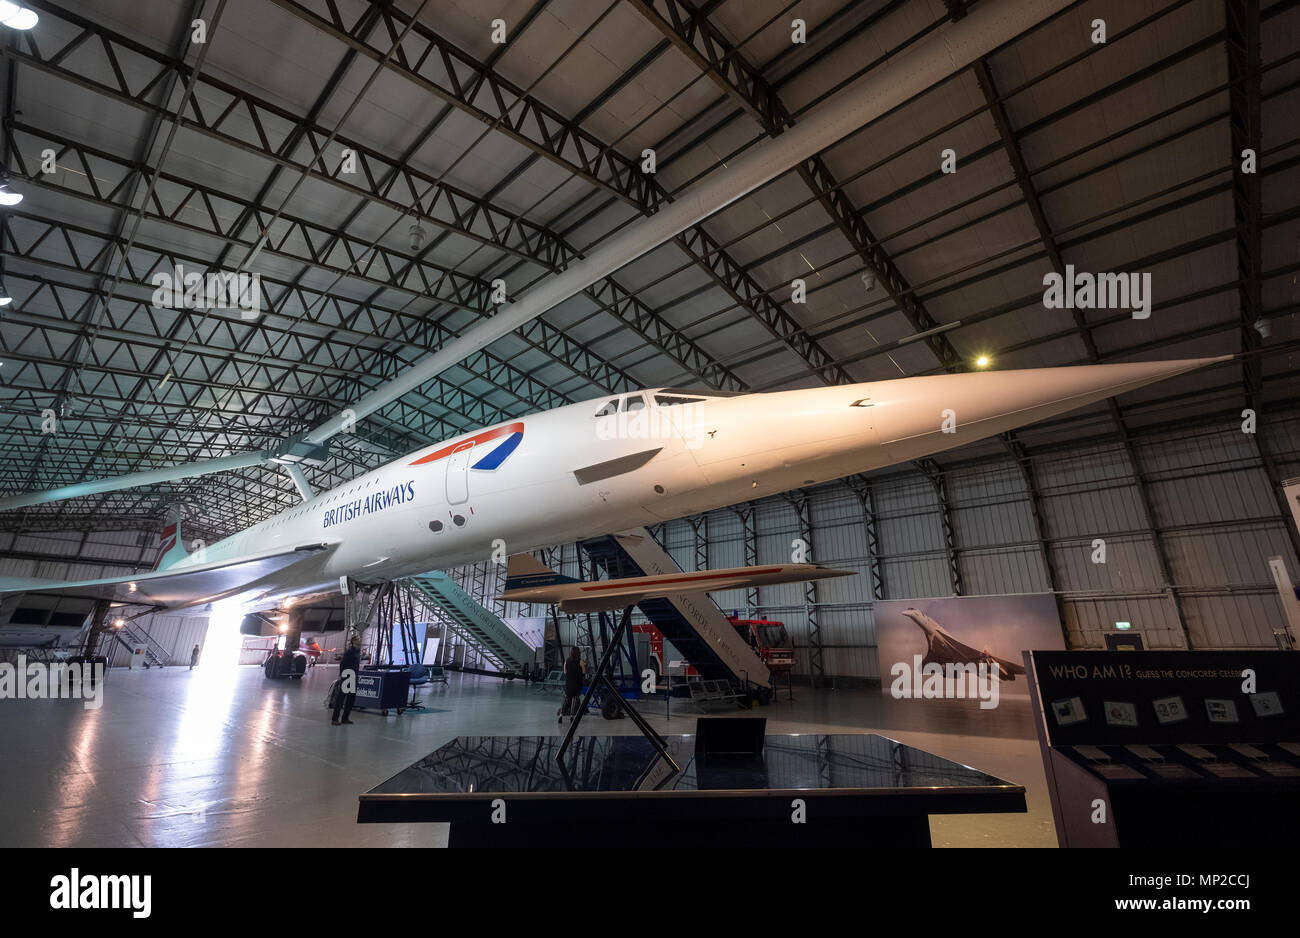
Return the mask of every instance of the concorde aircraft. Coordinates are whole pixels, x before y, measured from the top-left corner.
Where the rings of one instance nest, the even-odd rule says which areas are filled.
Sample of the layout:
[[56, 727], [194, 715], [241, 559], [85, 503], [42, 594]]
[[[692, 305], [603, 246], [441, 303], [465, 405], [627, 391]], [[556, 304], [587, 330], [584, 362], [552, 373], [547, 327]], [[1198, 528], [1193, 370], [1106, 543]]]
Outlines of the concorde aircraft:
[[984, 663], [998, 669], [999, 679], [1003, 681], [1013, 681], [1016, 675], [1024, 674], [1026, 669], [1022, 665], [994, 655], [986, 649], [979, 651], [961, 642], [927, 614], [913, 608], [901, 612], [922, 630], [927, 640], [927, 651], [922, 660], [922, 666], [932, 663], [942, 666], [952, 664], [975, 664]]
[[91, 581], [0, 580], [0, 596], [18, 593], [88, 596], [173, 609], [204, 610], [217, 601], [239, 602], [252, 612], [339, 591], [347, 577], [362, 582], [383, 581], [486, 559], [502, 549], [512, 554], [682, 517], [922, 457], [1025, 425], [1228, 358], [1215, 358], [935, 375], [811, 389], [740, 395], [666, 388], [611, 395], [518, 418], [420, 449], [202, 549], [185, 552], [181, 530], [153, 572]]
[[[305, 503], [199, 551], [173, 549], [154, 573], [89, 582], [0, 582], [0, 599], [18, 592], [71, 593], [172, 608], [203, 608], [217, 599], [267, 606], [339, 587], [340, 579], [383, 580], [473, 561], [497, 552], [496, 542], [512, 553], [690, 514], [919, 457], [1021, 426], [1197, 367], [1211, 360], [1193, 360], [919, 377], [824, 388], [728, 397], [715, 393], [658, 389], [614, 396], [523, 417], [422, 449], [326, 493], [312, 495], [300, 473], [294, 477]], [[784, 131], [718, 166], [648, 214], [613, 235], [305, 434], [294, 445], [317, 446], [595, 283], [957, 72], [1068, 5], [1068, 0], [986, 0], [966, 15], [867, 72]], [[0, 510], [264, 464], [269, 454], [251, 450], [209, 460], [0, 498]]]

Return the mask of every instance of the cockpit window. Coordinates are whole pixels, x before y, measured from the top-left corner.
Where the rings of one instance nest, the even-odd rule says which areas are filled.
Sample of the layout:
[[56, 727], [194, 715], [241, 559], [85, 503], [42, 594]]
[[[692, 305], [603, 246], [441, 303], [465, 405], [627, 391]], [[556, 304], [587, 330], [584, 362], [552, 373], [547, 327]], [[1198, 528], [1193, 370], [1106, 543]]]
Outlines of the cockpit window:
[[665, 406], [680, 405], [705, 401], [705, 398], [664, 394], [655, 394], [655, 401], [658, 405]]
[[665, 387], [657, 390], [657, 394], [672, 396], [682, 396], [697, 397], [707, 399], [740, 396], [751, 392], [733, 391], [707, 390]]
[[646, 407], [645, 399], [642, 395], [638, 394], [629, 396], [624, 400], [624, 412], [638, 411]]
[[595, 415], [596, 418], [611, 416], [617, 412], [619, 401], [617, 399], [607, 402]]

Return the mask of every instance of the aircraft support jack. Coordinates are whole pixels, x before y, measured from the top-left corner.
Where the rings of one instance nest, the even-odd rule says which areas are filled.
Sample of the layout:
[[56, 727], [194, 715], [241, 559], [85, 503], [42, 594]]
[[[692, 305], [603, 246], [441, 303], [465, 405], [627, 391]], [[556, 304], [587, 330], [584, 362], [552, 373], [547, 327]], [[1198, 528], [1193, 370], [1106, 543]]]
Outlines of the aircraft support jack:
[[364, 584], [352, 577], [345, 577], [340, 584], [343, 590], [345, 626], [344, 637], [345, 646], [353, 637], [362, 638], [367, 630], [384, 592], [391, 587], [391, 581], [386, 581], [377, 586]]
[[564, 756], [574, 737], [581, 719], [585, 715], [598, 686], [602, 687], [618, 701], [643, 735], [655, 748], [659, 756], [671, 769], [669, 777], [680, 772], [680, 768], [669, 754], [666, 740], [656, 732], [630, 702], [622, 698], [620, 690], [611, 678], [609, 671], [612, 657], [630, 624], [633, 606], [625, 608], [618, 625], [606, 646], [592, 678], [556, 756], [556, 760], [567, 779], [570, 773], [564, 763]]

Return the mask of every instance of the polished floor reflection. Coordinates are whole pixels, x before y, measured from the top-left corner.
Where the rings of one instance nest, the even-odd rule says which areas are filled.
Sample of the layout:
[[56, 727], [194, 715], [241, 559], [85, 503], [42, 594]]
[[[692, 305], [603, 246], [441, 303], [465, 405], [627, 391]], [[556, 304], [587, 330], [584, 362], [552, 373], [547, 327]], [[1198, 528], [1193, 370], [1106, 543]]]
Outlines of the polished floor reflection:
[[[0, 846], [384, 846], [445, 844], [446, 825], [356, 825], [357, 797], [456, 736], [555, 734], [557, 701], [534, 686], [459, 675], [425, 695], [432, 712], [385, 717], [357, 712], [354, 726], [331, 727], [322, 699], [337, 669], [323, 666], [300, 681], [271, 682], [255, 668], [220, 671], [173, 669], [111, 673], [100, 710], [84, 710], [79, 701], [0, 700]], [[935, 846], [1055, 846], [1051, 814], [1027, 701], [1009, 698], [995, 711], [981, 711], [970, 701], [893, 701], [872, 690], [796, 690], [794, 702], [782, 699], [758, 712], [768, 719], [768, 733], [847, 733], [872, 731], [1027, 787], [1028, 815], [934, 817], [931, 823]], [[677, 702], [669, 716], [661, 702], [642, 708], [653, 725], [666, 734], [690, 733], [697, 712]], [[630, 722], [589, 718], [579, 730], [585, 735], [636, 733]]]

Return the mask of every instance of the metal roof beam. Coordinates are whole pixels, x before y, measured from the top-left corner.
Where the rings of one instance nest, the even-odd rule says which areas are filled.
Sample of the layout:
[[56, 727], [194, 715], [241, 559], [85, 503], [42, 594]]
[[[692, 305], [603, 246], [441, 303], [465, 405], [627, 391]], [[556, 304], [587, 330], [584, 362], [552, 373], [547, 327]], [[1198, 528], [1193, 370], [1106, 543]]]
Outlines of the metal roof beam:
[[[336, 381], [359, 384], [378, 376], [346, 369], [341, 365], [295, 361], [288, 357], [267, 362], [254, 354], [235, 348], [209, 368], [206, 356], [196, 356], [194, 366], [205, 374], [180, 371], [162, 381], [145, 363], [135, 363], [142, 352], [166, 347], [166, 335], [148, 330], [152, 308], [147, 301], [117, 296], [110, 320], [97, 333], [106, 348], [83, 367], [113, 382], [124, 375], [151, 382], [156, 393], [166, 386], [179, 389], [194, 388], [194, 394], [178, 403], [162, 397], [143, 402], [126, 389], [116, 398], [105, 397], [98, 381], [81, 396], [98, 401], [115, 400], [147, 409], [178, 408], [177, 414], [199, 410], [226, 427], [239, 414], [268, 414], [268, 407], [275, 421], [294, 420], [307, 424], [318, 412], [339, 407], [339, 398], [310, 387]], [[483, 426], [517, 417], [524, 407], [505, 409], [469, 392], [456, 383], [439, 378], [433, 382], [430, 396], [458, 420], [409, 404], [411, 414], [420, 413], [424, 421], [407, 425], [406, 451]], [[78, 324], [26, 309], [32, 298], [7, 313], [9, 323], [30, 328], [17, 342], [8, 343], [3, 350], [7, 361], [36, 363], [65, 372], [68, 365], [50, 345], [50, 336], [78, 334]], [[104, 295], [99, 291], [60, 281], [14, 274], [15, 279], [39, 284], [34, 296], [43, 293]], [[229, 363], [249, 366], [248, 387], [233, 387], [219, 378]], [[228, 391], [238, 399], [235, 405], [224, 407], [198, 404], [199, 391]], [[293, 325], [275, 326], [263, 322], [261, 330], [293, 337]], [[213, 321], [215, 327], [247, 325], [220, 316]], [[277, 409], [285, 401], [300, 404], [297, 414]], [[22, 368], [8, 379], [11, 387], [26, 376]], [[197, 424], [172, 428], [193, 433]], [[41, 348], [29, 348], [33, 339], [41, 340]], [[276, 435], [276, 428], [265, 427], [260, 432]], [[107, 412], [97, 419], [112, 421]], [[45, 390], [57, 394], [57, 386]], [[57, 410], [57, 401], [47, 405]]]
[[[776, 136], [795, 124], [795, 119], [757, 66], [752, 65], [689, 0], [628, 0], [635, 8], [719, 87], [750, 114], [770, 137]], [[902, 274], [883, 249], [822, 158], [814, 155], [799, 165], [797, 172], [848, 242], [872, 271], [917, 334], [929, 332], [940, 325], [916, 299]], [[854, 380], [804, 332], [799, 341], [806, 343], [810, 354], [800, 355], [827, 384], [850, 383]], [[966, 370], [962, 358], [944, 334], [930, 334], [923, 341], [947, 371]]]
[[[340, 166], [331, 171], [322, 160], [304, 164], [269, 127], [293, 126], [290, 134], [300, 130], [312, 153], [328, 132], [322, 127], [225, 82], [199, 76], [207, 91], [229, 104], [216, 114], [205, 113], [195, 100], [180, 125], [319, 180], [406, 214], [413, 204], [419, 219], [558, 273], [581, 253], [553, 232], [407, 165], [405, 157], [391, 158], [337, 134], [334, 140], [358, 154], [359, 171], [370, 187], [350, 182]], [[593, 303], [692, 373], [716, 387], [738, 391], [744, 386], [725, 367], [685, 338], [631, 292], [609, 278], [585, 291]], [[379, 266], [390, 284], [410, 289], [417, 278], [438, 299], [457, 308], [473, 308], [472, 301], [486, 302], [487, 287], [478, 298], [466, 293], [462, 283], [475, 280], [433, 265], [421, 256], [410, 257], [379, 245], [344, 238], [345, 272], [364, 260], [366, 274]], [[186, 74], [184, 64], [54, 5], [56, 14], [102, 43], [112, 61], [128, 61], [159, 69], [150, 86], [175, 71]], [[22, 62], [72, 81], [134, 107], [152, 109], [118, 73], [117, 85], [76, 73], [65, 51], [84, 42], [80, 34], [55, 51], [43, 54], [33, 41]], [[309, 251], [323, 258], [336, 250], [343, 227], [310, 226], [321, 230], [310, 237], [299, 231], [286, 232], [277, 245], [281, 248], [296, 243], [300, 234]], [[625, 390], [642, 384], [619, 372], [622, 382], [603, 381], [602, 390]], [[244, 221], [214, 233], [232, 244]], [[247, 216], [249, 202], [239, 204], [239, 218], [255, 217], [260, 230], [263, 213]], [[249, 141], [245, 121], [258, 129], [258, 141]], [[613, 368], [607, 364], [590, 369], [594, 377]], [[231, 201], [227, 194], [212, 192], [209, 200]], [[305, 219], [290, 219], [292, 228], [304, 228]], [[194, 203], [212, 210], [208, 199]]]
[[[1260, 22], [1260, 0], [1224, 0], [1226, 47], [1228, 63], [1229, 130], [1233, 163], [1232, 186], [1237, 267], [1237, 293], [1246, 405], [1259, 417], [1263, 410], [1263, 357], [1251, 354], [1263, 348], [1264, 338], [1256, 324], [1266, 324], [1262, 295], [1263, 278], [1262, 163], [1265, 155], [1262, 148]], [[1300, 557], [1300, 531], [1293, 522], [1290, 506], [1282, 486], [1282, 475], [1262, 434], [1263, 424], [1257, 422], [1256, 433], [1250, 435], [1296, 559]], [[1244, 171], [1248, 152], [1254, 157], [1251, 172]]]
[[[269, 309], [256, 326], [281, 337], [281, 345], [271, 348], [271, 357], [296, 366], [305, 362], [309, 370], [324, 349], [339, 374], [357, 382], [376, 374], [392, 373], [407, 364], [393, 353], [390, 364], [377, 367], [372, 361], [357, 362], [357, 347], [378, 340], [393, 345], [407, 345], [419, 348], [436, 347], [456, 337], [452, 330], [436, 320], [371, 303], [334, 297], [289, 281], [263, 275], [262, 281]], [[11, 215], [38, 229], [21, 240], [12, 232], [2, 248], [8, 256], [64, 270], [86, 272], [114, 240], [86, 228], [14, 211]], [[552, 382], [543, 382], [500, 356], [483, 349], [461, 366], [481, 375], [494, 389], [508, 393], [520, 405], [497, 415], [466, 413], [468, 419], [498, 422], [537, 406], [547, 410], [573, 401]], [[172, 269], [178, 264], [203, 262], [193, 255], [136, 241], [136, 262], [127, 261], [127, 279], [146, 293], [152, 292], [146, 281], [158, 269]], [[217, 323], [227, 329], [230, 348], [242, 343], [254, 327], [247, 320], [220, 318]], [[93, 253], [75, 250], [74, 241], [98, 247]], [[446, 400], [445, 382], [440, 380], [437, 400]], [[149, 305], [140, 305], [141, 314], [156, 318]], [[291, 298], [302, 314], [287, 308]], [[551, 340], [547, 330], [538, 330], [543, 340]], [[206, 344], [193, 350], [200, 356], [205, 354]], [[249, 332], [235, 334], [236, 325]]]
[[[668, 198], [668, 193], [652, 175], [641, 173], [638, 162], [608, 146], [572, 121], [543, 104], [448, 42], [422, 23], [410, 30], [418, 38], [410, 43], [426, 50], [417, 56], [401, 48], [388, 62], [390, 68], [424, 89], [489, 125], [506, 111], [512, 116], [498, 128], [512, 139], [600, 189], [609, 192], [645, 215], [653, 215]], [[752, 308], [756, 320], [789, 346], [812, 369], [820, 368], [830, 358], [805, 342], [803, 330], [740, 264], [718, 248], [718, 242], [698, 223], [672, 239], [729, 297]], [[276, 4], [378, 60], [391, 50], [363, 42], [350, 32], [342, 16], [334, 10], [327, 19], [294, 0], [273, 0]], [[391, 9], [385, 12], [394, 20], [388, 31], [394, 35], [409, 22], [405, 14]], [[699, 374], [714, 387], [743, 390], [743, 383], [717, 384], [717, 376]], [[473, 89], [453, 87], [471, 76], [476, 82]], [[492, 94], [481, 92], [485, 84]]]

